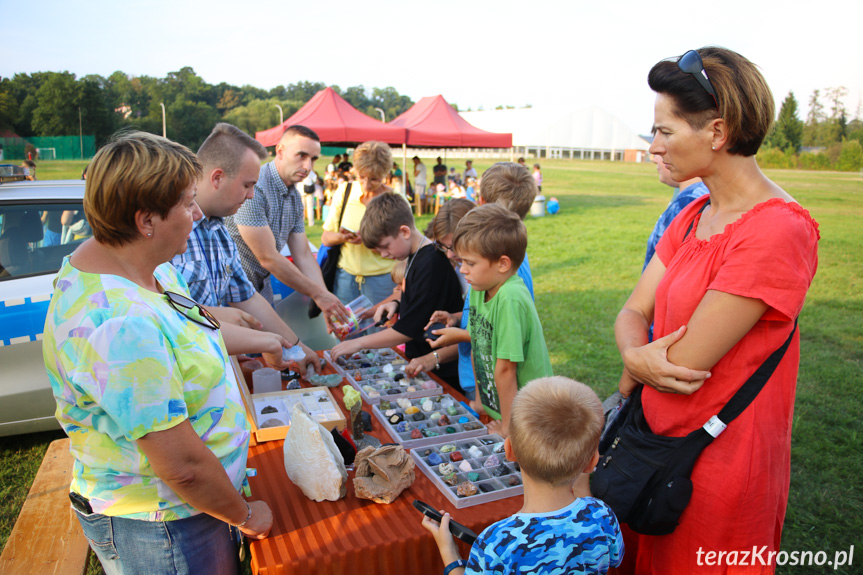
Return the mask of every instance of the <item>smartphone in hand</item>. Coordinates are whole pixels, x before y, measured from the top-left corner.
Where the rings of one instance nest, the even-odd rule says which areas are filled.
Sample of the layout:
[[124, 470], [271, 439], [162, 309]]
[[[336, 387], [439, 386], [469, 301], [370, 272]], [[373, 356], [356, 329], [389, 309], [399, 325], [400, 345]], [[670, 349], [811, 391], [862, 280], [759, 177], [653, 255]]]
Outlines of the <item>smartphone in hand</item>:
[[[452, 535], [471, 546], [477, 538], [477, 534], [465, 526], [450, 519], [449, 528]], [[414, 500], [413, 505], [415, 508], [428, 517], [438, 522], [442, 520], [442, 515], [436, 510], [427, 504], [418, 500]]]

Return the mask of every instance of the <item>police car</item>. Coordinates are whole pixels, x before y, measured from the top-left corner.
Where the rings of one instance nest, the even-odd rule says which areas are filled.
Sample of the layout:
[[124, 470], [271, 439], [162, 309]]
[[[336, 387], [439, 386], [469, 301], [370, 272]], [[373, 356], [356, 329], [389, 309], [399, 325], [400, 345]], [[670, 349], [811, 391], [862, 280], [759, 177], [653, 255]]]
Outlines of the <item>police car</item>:
[[0, 184], [0, 437], [60, 428], [54, 416], [55, 406], [42, 355], [42, 335], [49, 302], [53, 291], [53, 280], [64, 258], [92, 234], [83, 212], [84, 181], [80, 180], [62, 181], [29, 181]]

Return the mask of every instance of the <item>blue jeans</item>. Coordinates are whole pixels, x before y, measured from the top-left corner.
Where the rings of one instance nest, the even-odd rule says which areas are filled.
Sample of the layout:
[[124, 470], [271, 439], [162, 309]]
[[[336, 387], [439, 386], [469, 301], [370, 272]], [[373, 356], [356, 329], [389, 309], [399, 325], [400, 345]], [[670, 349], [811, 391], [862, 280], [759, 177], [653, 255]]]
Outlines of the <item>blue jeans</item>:
[[107, 516], [99, 514], [84, 515], [76, 511], [84, 533], [107, 575], [162, 574], [190, 574], [202, 573], [217, 575], [235, 575], [239, 572], [238, 549], [235, 539], [236, 529], [213, 517], [203, 513], [189, 518], [172, 521], [147, 521]]
[[389, 273], [382, 274], [374, 276], [364, 276], [364, 281], [361, 288], [356, 281], [356, 277], [339, 268], [336, 273], [334, 284], [334, 294], [343, 304], [347, 304], [354, 300], [361, 294], [366, 296], [374, 305], [392, 295], [395, 284], [392, 280]]

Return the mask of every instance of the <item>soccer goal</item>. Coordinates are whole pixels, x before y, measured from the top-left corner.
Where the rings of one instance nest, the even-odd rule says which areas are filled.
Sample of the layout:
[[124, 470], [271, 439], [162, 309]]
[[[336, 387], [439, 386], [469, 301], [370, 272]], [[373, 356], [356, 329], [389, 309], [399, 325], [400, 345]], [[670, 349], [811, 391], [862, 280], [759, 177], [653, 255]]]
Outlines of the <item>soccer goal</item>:
[[48, 147], [46, 148], [37, 148], [37, 155], [40, 160], [56, 160], [56, 149], [53, 147]]

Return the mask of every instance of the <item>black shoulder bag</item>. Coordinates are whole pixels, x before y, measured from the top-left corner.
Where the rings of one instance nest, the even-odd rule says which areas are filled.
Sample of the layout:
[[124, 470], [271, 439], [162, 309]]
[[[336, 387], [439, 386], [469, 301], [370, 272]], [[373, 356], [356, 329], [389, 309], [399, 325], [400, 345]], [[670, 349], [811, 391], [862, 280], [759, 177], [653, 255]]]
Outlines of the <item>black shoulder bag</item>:
[[641, 401], [642, 385], [633, 393], [617, 418], [621, 422], [615, 430], [614, 425], [605, 433], [600, 445], [600, 462], [592, 478], [591, 488], [594, 496], [600, 498], [610, 506], [619, 520], [626, 523], [636, 532], [649, 535], [665, 535], [673, 532], [679, 523], [679, 518], [689, 503], [693, 488], [690, 476], [700, 454], [755, 398], [772, 375], [788, 348], [797, 326], [796, 318], [791, 333], [782, 346], [775, 350], [731, 398], [721, 411], [702, 426], [684, 437], [669, 437], [653, 434], [645, 418]]
[[[336, 273], [338, 269], [338, 265], [342, 244], [328, 248], [327, 257], [321, 265], [321, 269], [324, 283], [328, 291], [333, 292]], [[351, 190], [352, 182], [348, 182], [342, 198], [342, 204], [338, 221], [338, 227], [341, 228], [341, 223]], [[321, 310], [313, 299], [309, 302], [309, 308], [308, 315], [310, 319], [320, 315]]]

